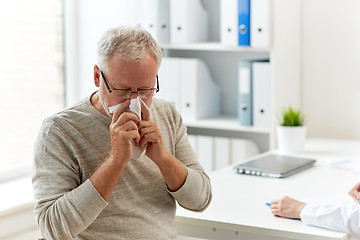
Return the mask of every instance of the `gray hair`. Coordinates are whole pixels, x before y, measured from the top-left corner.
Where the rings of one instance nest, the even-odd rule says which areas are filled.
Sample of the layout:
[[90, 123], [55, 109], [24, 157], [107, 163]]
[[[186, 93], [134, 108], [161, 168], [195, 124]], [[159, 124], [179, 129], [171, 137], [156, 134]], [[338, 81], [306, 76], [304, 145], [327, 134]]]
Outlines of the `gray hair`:
[[112, 56], [117, 56], [127, 61], [135, 62], [140, 59], [144, 58], [149, 52], [153, 54], [156, 59], [157, 63], [157, 67], [159, 68], [161, 63], [162, 57], [162, 53], [161, 49], [157, 43], [151, 35], [146, 31], [140, 28], [136, 27], [128, 27], [122, 26], [117, 28], [113, 28], [106, 31], [100, 39], [98, 43], [97, 52], [97, 64], [102, 70], [107, 71], [108, 69], [107, 63]]

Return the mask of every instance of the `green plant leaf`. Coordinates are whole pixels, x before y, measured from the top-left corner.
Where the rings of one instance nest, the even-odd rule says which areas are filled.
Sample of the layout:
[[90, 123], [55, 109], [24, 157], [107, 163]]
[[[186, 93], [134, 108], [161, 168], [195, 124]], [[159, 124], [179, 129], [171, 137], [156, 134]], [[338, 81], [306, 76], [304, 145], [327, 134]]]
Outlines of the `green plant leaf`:
[[287, 107], [289, 108], [283, 109], [282, 114], [282, 121], [281, 126], [303, 126], [304, 124], [304, 117], [301, 111], [293, 108], [291, 106]]

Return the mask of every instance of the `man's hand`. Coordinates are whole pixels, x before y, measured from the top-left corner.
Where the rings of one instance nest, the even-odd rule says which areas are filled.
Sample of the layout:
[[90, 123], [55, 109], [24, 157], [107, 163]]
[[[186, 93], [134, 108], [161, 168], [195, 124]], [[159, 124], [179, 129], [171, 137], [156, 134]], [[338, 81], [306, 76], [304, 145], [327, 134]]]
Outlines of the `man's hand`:
[[170, 191], [177, 191], [184, 183], [186, 179], [187, 175], [187, 171], [184, 165], [177, 159], [168, 152], [165, 148], [163, 144], [162, 137], [161, 133], [157, 125], [151, 121], [149, 111], [142, 101], [142, 121], [138, 124], [140, 136], [139, 146], [142, 148], [146, 146], [146, 154], [159, 168]]
[[271, 201], [271, 209], [272, 213], [276, 216], [288, 218], [291, 218], [300, 219], [300, 214], [305, 203], [299, 201], [295, 199], [293, 199], [289, 197], [283, 197], [283, 198], [276, 200]]
[[109, 127], [110, 131], [112, 148], [109, 157], [122, 162], [124, 164], [131, 160], [132, 154], [132, 141], [138, 143], [140, 139], [139, 129], [137, 125], [139, 123], [139, 119], [137, 115], [130, 112], [126, 112], [126, 110], [129, 106], [131, 100], [127, 100], [117, 108], [112, 117], [112, 121]]
[[112, 147], [109, 155], [106, 159], [92, 175], [90, 180], [99, 193], [107, 202], [108, 200], [122, 173], [122, 172], [126, 165], [131, 160], [132, 154], [132, 141], [138, 142], [140, 138], [137, 125], [139, 119], [136, 114], [126, 111], [131, 101], [127, 100], [115, 111], [112, 117], [112, 121], [109, 128], [111, 137], [111, 141]]
[[166, 151], [163, 145], [162, 136], [158, 127], [155, 123], [151, 121], [150, 116], [150, 114], [143, 102], [141, 102], [142, 106], [141, 108], [142, 120], [138, 125], [139, 131], [140, 136], [139, 147], [142, 148], [146, 147], [146, 155], [156, 163], [158, 159], [162, 159], [166, 153]]

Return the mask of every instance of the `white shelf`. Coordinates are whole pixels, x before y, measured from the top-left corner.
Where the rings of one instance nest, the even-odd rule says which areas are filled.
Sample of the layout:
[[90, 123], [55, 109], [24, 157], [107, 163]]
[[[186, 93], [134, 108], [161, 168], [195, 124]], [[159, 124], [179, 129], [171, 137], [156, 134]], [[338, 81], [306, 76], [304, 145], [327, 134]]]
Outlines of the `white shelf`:
[[193, 50], [202, 51], [214, 51], [233, 52], [256, 53], [264, 53], [268, 54], [271, 50], [270, 48], [256, 48], [248, 47], [232, 46], [228, 46], [221, 44], [218, 42], [201, 42], [197, 43], [177, 44], [166, 43], [160, 45], [161, 48], [169, 50], [188, 50], [195, 51]]
[[232, 117], [223, 116], [219, 116], [213, 118], [194, 121], [185, 121], [187, 128], [188, 134], [193, 135], [202, 135], [215, 137], [236, 138], [247, 139], [253, 141], [257, 145], [260, 152], [270, 151], [270, 130], [251, 127], [241, 126], [236, 118]]
[[221, 130], [226, 130], [239, 132], [254, 133], [266, 134], [270, 134], [270, 130], [268, 129], [264, 129], [258, 128], [251, 126], [241, 126], [239, 123], [237, 118], [229, 116], [218, 116], [211, 118], [207, 119], [203, 119], [195, 121], [184, 121], [187, 127], [200, 128], [209, 128]]

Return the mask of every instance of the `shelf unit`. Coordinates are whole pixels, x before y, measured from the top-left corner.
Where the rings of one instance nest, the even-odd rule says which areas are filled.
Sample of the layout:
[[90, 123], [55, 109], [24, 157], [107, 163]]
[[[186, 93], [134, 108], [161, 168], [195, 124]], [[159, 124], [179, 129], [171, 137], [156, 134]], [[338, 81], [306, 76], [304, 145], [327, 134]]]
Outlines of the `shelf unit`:
[[161, 46], [164, 52], [164, 56], [169, 57], [192, 58], [198, 58], [205, 62], [214, 80], [220, 88], [221, 94], [220, 115], [210, 119], [202, 119], [198, 121], [189, 122], [185, 122], [188, 129], [188, 134], [195, 135], [203, 135], [217, 137], [238, 138], [247, 139], [255, 142], [258, 147], [260, 152], [264, 152], [270, 150], [271, 146], [270, 141], [270, 129], [258, 129], [254, 127], [248, 127], [242, 126], [238, 123], [237, 114], [237, 91], [238, 87], [237, 66], [239, 61], [244, 60], [269, 60], [271, 51], [268, 49], [257, 49], [249, 47], [235, 47], [225, 46], [217, 42], [209, 42], [207, 43], [177, 44], [162, 44]]
[[[280, 113], [282, 108], [291, 104], [295, 106], [299, 106], [301, 93], [301, 79], [300, 52], [301, 28], [300, 19], [301, 15], [300, 0], [292, 1], [291, 5], [287, 1], [275, 0], [272, 1], [272, 40], [271, 47], [267, 48], [260, 48], [229, 46], [225, 46], [220, 43], [219, 26], [219, 0], [208, 0], [203, 2], [209, 13], [209, 21], [214, 27], [209, 29], [209, 42], [203, 43], [175, 44], [168, 43], [160, 45], [163, 50], [164, 57], [191, 58], [198, 58], [205, 62], [213, 79], [220, 88], [221, 96], [220, 111], [220, 115], [214, 118], [201, 120], [194, 122], [185, 122], [188, 128], [188, 133], [194, 135], [202, 135], [218, 137], [239, 138], [251, 140], [258, 146], [260, 152], [267, 151], [275, 147], [275, 128], [277, 120], [276, 117]], [[245, 60], [265, 60], [269, 60], [271, 67], [271, 108], [271, 127], [268, 129], [259, 129], [252, 127], [244, 127], [239, 124], [237, 118], [238, 62]]]

